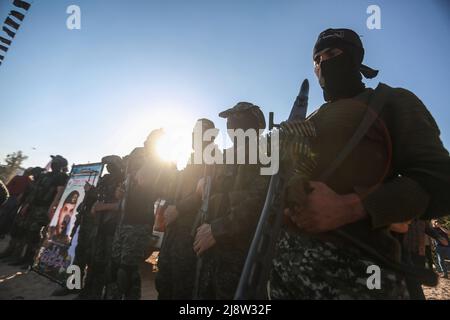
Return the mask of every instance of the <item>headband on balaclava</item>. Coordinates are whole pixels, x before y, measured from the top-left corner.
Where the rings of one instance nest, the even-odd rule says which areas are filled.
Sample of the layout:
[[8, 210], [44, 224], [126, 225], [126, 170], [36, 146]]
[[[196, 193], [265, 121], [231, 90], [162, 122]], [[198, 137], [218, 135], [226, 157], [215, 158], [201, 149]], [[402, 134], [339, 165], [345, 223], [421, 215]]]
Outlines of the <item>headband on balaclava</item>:
[[320, 82], [324, 95], [325, 101], [332, 101], [341, 98], [348, 98], [356, 95], [363, 91], [365, 87], [362, 81], [362, 75], [366, 78], [374, 78], [379, 72], [361, 63], [364, 57], [364, 49], [361, 41], [358, 35], [353, 31], [349, 29], [327, 29], [320, 34], [313, 50], [313, 57], [319, 52], [328, 48], [337, 48], [342, 49], [343, 53], [333, 58], [321, 62], [321, 67]]

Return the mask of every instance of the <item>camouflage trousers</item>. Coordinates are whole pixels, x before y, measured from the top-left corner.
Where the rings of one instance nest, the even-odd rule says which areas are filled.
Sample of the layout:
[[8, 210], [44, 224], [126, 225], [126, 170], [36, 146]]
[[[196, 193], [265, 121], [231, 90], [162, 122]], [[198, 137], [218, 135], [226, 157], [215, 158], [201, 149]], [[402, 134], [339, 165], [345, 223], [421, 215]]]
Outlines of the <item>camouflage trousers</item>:
[[82, 223], [79, 227], [77, 245], [75, 249], [75, 253], [74, 264], [78, 265], [83, 271], [88, 264], [90, 255], [94, 241], [92, 236], [93, 230], [92, 226]]
[[150, 257], [152, 245], [152, 229], [150, 225], [121, 225], [116, 228], [112, 248], [112, 258], [115, 263], [119, 265], [137, 266], [147, 258]]
[[26, 235], [27, 243], [33, 245], [38, 245], [40, 241], [40, 230], [49, 224], [48, 207], [34, 206], [29, 209], [28, 216], [25, 222]]
[[241, 276], [247, 252], [246, 250], [239, 249], [228, 246], [214, 248], [204, 254], [203, 262], [200, 277], [199, 291], [200, 299], [233, 300]]
[[329, 242], [326, 242], [303, 235], [283, 232], [278, 244], [276, 257], [273, 261], [273, 267], [268, 285], [268, 294], [270, 299], [325, 299], [330, 300], [363, 299], [410, 299], [404, 279], [393, 271], [380, 267], [380, 287], [369, 289], [368, 282], [373, 272], [368, 272], [368, 266], [377, 265], [356, 248], [341, 248]]
[[[94, 239], [94, 243], [89, 251], [88, 268], [86, 279], [86, 293], [90, 299], [102, 299], [104, 289], [108, 290], [107, 285], [111, 282], [112, 276], [112, 270], [111, 261], [113, 241], [113, 235], [102, 232], [98, 232]], [[110, 294], [107, 291], [106, 294]]]
[[117, 227], [114, 237], [112, 248], [111, 270], [112, 278], [109, 286], [110, 296], [111, 299], [140, 299], [141, 295], [141, 280], [139, 270], [139, 264], [143, 262], [151, 254], [152, 242], [152, 227], [149, 225], [121, 225]]
[[158, 292], [158, 299], [163, 300], [183, 300], [192, 299], [197, 258], [193, 249], [194, 238], [190, 235], [190, 230], [185, 230], [181, 228], [167, 228], [158, 259], [158, 272], [155, 279], [155, 285]]

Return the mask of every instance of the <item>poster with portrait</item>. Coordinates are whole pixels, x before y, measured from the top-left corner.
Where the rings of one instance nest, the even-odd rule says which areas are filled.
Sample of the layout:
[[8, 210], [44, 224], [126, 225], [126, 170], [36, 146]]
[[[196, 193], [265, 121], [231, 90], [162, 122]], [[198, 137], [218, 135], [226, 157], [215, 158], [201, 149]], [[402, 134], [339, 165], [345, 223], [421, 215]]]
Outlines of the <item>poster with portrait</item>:
[[46, 233], [39, 250], [35, 258], [33, 266], [33, 270], [59, 283], [64, 284], [69, 275], [66, 271], [68, 267], [72, 264], [75, 256], [75, 249], [77, 245], [78, 233], [78, 228], [74, 228], [79, 209], [85, 195], [84, 187], [86, 183], [96, 186], [103, 171], [103, 163], [93, 163], [95, 164], [78, 165], [74, 165], [62, 196], [47, 228]]

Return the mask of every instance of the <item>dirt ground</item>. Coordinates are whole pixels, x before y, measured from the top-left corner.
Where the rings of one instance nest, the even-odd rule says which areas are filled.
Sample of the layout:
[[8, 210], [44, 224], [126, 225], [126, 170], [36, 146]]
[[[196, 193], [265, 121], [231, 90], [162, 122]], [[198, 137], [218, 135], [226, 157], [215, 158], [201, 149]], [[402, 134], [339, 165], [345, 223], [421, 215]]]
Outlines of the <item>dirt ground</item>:
[[424, 292], [427, 299], [428, 300], [450, 300], [450, 280], [448, 279], [440, 278], [440, 280], [438, 286], [434, 287], [427, 287], [423, 286]]
[[[61, 297], [56, 297], [50, 296], [52, 292], [59, 287], [59, 285], [40, 275], [32, 271], [26, 271], [16, 267], [10, 266], [6, 263], [0, 261], [0, 300], [24, 300], [69, 300], [74, 299], [77, 295], [69, 295]], [[142, 300], [154, 300], [158, 297], [154, 285], [155, 273], [149, 258], [148, 262], [141, 265], [142, 285]], [[450, 300], [450, 280], [441, 278], [438, 286], [433, 288], [427, 287], [423, 287], [427, 299], [432, 300]], [[0, 241], [0, 252], [3, 251], [7, 244], [7, 238]]]
[[[71, 300], [75, 298], [76, 294], [59, 297], [51, 296], [51, 293], [60, 286], [48, 279], [32, 271], [23, 270], [18, 267], [9, 266], [6, 262], [0, 261], [0, 300]], [[154, 300], [158, 297], [154, 285], [155, 274], [153, 271], [153, 265], [147, 262], [141, 265], [140, 269], [142, 277], [142, 300]], [[0, 252], [6, 248], [8, 242], [7, 238], [0, 241]]]

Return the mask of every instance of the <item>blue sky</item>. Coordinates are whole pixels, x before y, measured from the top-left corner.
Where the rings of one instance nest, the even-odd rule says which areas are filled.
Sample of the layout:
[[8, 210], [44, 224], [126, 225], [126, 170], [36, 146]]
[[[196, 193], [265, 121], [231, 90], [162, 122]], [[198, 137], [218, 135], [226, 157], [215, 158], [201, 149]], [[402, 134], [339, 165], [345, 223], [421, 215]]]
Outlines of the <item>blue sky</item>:
[[[240, 101], [249, 101], [259, 105], [267, 116], [269, 111], [275, 111], [275, 120], [280, 121], [287, 117], [302, 80], [307, 77], [311, 84], [309, 113], [323, 103], [321, 90], [313, 74], [311, 52], [318, 33], [329, 27], [350, 27], [360, 34], [366, 50], [365, 63], [380, 70], [380, 76], [366, 83], [373, 88], [380, 81], [395, 87], [404, 87], [414, 92], [427, 106], [439, 124], [445, 146], [450, 147], [449, 67], [450, 37], [450, 2], [444, 0], [428, 1], [400, 0], [396, 1], [250, 0], [141, 0], [35, 0], [0, 69], [1, 123], [0, 162], [10, 152], [21, 150], [30, 157], [24, 164], [45, 166], [51, 154], [62, 154], [72, 163], [96, 162], [104, 155], [116, 153], [123, 156], [142, 143], [151, 129], [172, 124], [176, 128], [191, 128], [196, 118], [207, 117], [224, 129], [224, 120], [217, 117], [218, 113]], [[81, 30], [67, 30], [66, 25], [66, 8], [73, 3], [81, 8]], [[377, 4], [381, 10], [381, 30], [369, 30], [366, 26], [367, 6]], [[0, 19], [6, 18], [12, 1], [0, 0]]]

